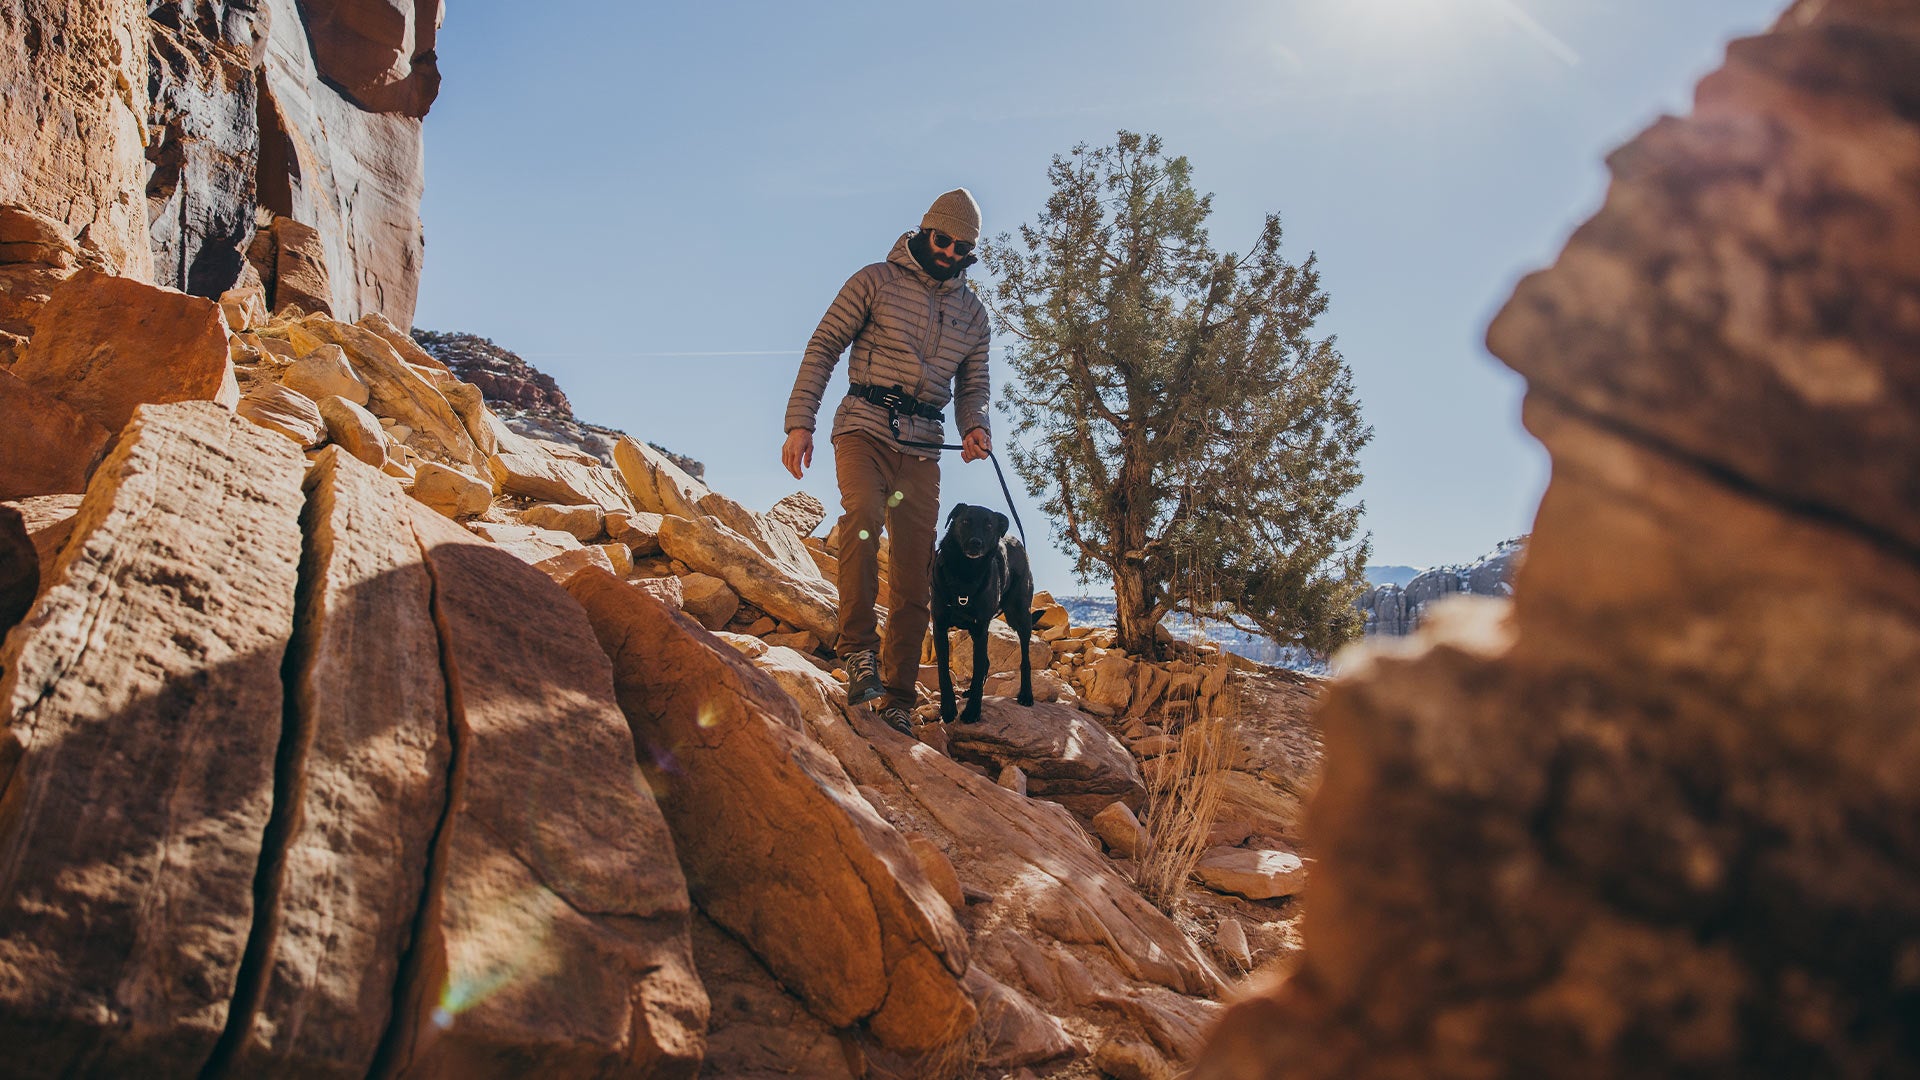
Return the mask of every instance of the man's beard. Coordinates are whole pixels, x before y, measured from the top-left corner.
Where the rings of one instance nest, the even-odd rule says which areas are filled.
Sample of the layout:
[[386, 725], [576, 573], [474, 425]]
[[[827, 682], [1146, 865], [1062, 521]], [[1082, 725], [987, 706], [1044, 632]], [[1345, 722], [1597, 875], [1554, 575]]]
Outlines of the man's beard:
[[922, 229], [909, 238], [909, 249], [919, 266], [930, 276], [939, 281], [944, 281], [958, 276], [978, 260], [971, 254], [956, 260], [950, 266], [943, 268], [937, 264], [926, 231]]

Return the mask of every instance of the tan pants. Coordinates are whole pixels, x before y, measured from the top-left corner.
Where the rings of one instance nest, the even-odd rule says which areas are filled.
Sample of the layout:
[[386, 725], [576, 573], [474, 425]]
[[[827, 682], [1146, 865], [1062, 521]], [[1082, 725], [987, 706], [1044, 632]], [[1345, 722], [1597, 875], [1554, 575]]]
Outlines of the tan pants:
[[[906, 453], [865, 432], [849, 431], [832, 438], [843, 512], [839, 522], [838, 581], [841, 623], [835, 649], [841, 655], [879, 648], [880, 676], [890, 703], [913, 707], [920, 655], [930, 616], [930, 578], [939, 508], [939, 462]], [[878, 590], [878, 550], [883, 523], [891, 540], [887, 628], [882, 644], [874, 606]]]

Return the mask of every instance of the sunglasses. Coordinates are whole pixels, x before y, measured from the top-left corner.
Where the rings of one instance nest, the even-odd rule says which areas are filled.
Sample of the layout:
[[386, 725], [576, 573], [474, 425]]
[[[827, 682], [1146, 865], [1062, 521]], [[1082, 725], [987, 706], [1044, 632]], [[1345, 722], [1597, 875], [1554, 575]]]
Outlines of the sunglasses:
[[975, 242], [957, 240], [941, 231], [933, 230], [929, 232], [930, 245], [935, 248], [948, 248], [957, 256], [964, 256], [970, 253], [975, 247]]

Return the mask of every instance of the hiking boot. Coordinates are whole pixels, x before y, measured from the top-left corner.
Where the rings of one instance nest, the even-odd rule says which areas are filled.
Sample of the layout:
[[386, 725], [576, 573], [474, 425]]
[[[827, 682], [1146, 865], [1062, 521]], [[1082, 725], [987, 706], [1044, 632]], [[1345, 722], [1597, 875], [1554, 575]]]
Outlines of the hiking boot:
[[881, 710], [880, 715], [884, 722], [897, 731], [908, 736], [913, 736], [912, 713], [908, 707], [897, 703], [891, 703]]
[[848, 705], [853, 706], [862, 705], [886, 695], [879, 676], [876, 653], [870, 649], [852, 653], [844, 659], [848, 677]]

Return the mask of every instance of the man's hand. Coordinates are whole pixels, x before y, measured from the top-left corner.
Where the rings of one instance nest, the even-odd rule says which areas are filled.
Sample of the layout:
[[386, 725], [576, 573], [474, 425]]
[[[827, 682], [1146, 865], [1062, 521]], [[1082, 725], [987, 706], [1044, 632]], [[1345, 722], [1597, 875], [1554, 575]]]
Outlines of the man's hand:
[[792, 476], [798, 479], [803, 477], [804, 468], [811, 466], [813, 454], [813, 431], [803, 428], [796, 428], [789, 432], [782, 449], [781, 456], [782, 463]]
[[967, 432], [962, 442], [962, 460], [968, 462], [988, 457], [992, 449], [990, 436], [986, 429], [977, 427]]

